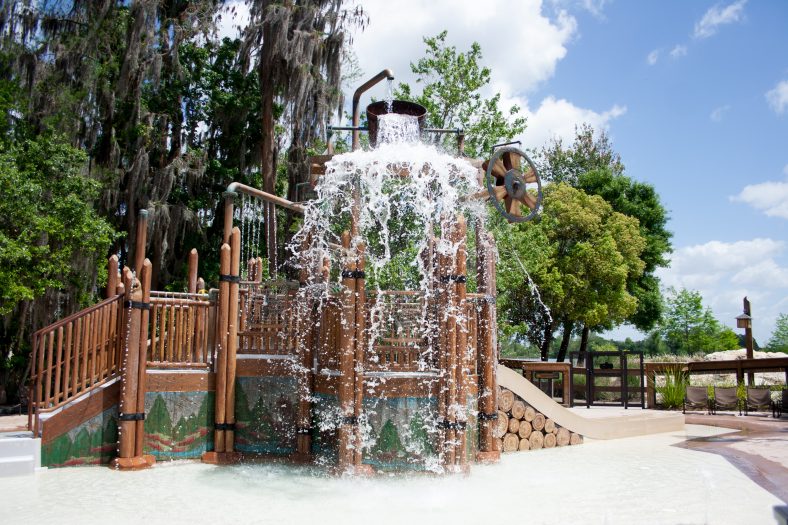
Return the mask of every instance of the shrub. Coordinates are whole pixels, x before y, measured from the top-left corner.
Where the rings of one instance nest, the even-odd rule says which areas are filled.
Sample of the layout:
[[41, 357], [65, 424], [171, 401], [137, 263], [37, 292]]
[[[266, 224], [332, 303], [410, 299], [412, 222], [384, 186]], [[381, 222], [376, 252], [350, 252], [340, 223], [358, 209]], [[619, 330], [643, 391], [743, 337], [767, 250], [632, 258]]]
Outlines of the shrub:
[[682, 408], [686, 389], [688, 382], [687, 376], [680, 366], [676, 366], [668, 369], [665, 374], [665, 381], [663, 385], [656, 385], [656, 392], [661, 395], [663, 408], [670, 409]]

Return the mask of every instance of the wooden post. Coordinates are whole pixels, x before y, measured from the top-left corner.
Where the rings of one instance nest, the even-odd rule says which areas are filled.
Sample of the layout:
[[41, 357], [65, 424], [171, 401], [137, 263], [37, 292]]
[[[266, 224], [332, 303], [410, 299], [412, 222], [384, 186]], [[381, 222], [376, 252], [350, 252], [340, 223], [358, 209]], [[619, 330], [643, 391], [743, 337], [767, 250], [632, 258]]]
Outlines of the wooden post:
[[[136, 280], [124, 288], [129, 291], [126, 296], [129, 303], [128, 311], [129, 321], [129, 327], [126, 339], [121, 371], [121, 388], [119, 412], [119, 429], [118, 456], [110, 463], [111, 467], [121, 470], [135, 470], [147, 468], [153, 464], [153, 457], [142, 455], [140, 446], [139, 454], [137, 448], [137, 422], [144, 423], [144, 404], [140, 408], [138, 401], [140, 370], [140, 351], [142, 331], [143, 291], [139, 281]], [[131, 272], [125, 272], [127, 278]]]
[[483, 294], [479, 322], [479, 347], [478, 351], [479, 389], [480, 449], [477, 455], [477, 461], [484, 462], [494, 462], [500, 460], [500, 451], [495, 449], [493, 431], [496, 424], [497, 410], [497, 387], [495, 375], [495, 332], [497, 328], [493, 318], [495, 307], [495, 295], [494, 276], [495, 260], [493, 242], [488, 233], [482, 230], [481, 221], [476, 224], [477, 262], [477, 288], [479, 293]]
[[299, 282], [302, 292], [298, 294], [296, 303], [291, 305], [297, 316], [297, 325], [303, 337], [298, 337], [296, 342], [301, 368], [298, 375], [299, 384], [298, 388], [299, 398], [296, 435], [296, 450], [292, 458], [298, 462], [307, 462], [311, 460], [311, 399], [313, 392], [312, 363], [312, 356], [315, 338], [314, 330], [316, 322], [313, 318], [313, 303], [311, 297], [303, 293], [304, 287], [310, 283], [310, 276], [304, 256], [309, 246], [309, 239], [307, 236], [301, 244], [301, 267], [299, 273]]
[[119, 282], [119, 263], [117, 255], [112, 255], [108, 261], [108, 273], [105, 297], [108, 298], [113, 297], [116, 293]]
[[[139, 345], [138, 350], [139, 356], [136, 408], [137, 412], [144, 415], [146, 391], [146, 378], [148, 346], [148, 340], [150, 309], [150, 295], [152, 268], [151, 261], [146, 258], [142, 265], [140, 278], [142, 297]], [[144, 440], [144, 419], [138, 419], [136, 423], [135, 450], [135, 456], [139, 457], [143, 456]], [[145, 460], [152, 465], [156, 461], [152, 455]]]
[[[743, 302], [743, 309], [745, 314], [751, 317], [745, 330], [746, 359], [754, 359], [754, 348], [752, 330], [751, 307], [750, 303], [747, 297], [744, 297]], [[747, 386], [754, 386], [754, 372], [748, 372], [747, 377]]]
[[364, 388], [364, 368], [367, 337], [365, 332], [366, 328], [366, 314], [365, 269], [365, 243], [358, 243], [356, 255], [355, 304], [355, 333], [354, 386], [354, 417], [356, 422], [355, 433], [354, 462], [356, 474], [372, 474], [373, 470], [370, 465], [363, 465], [363, 437], [359, 423], [363, 410]]
[[223, 196], [225, 200], [224, 205], [224, 216], [223, 243], [228, 244], [230, 241], [230, 236], [232, 232], [233, 225], [234, 203], [234, 198], [237, 197], [237, 193], [233, 192], [224, 192]]
[[455, 462], [463, 469], [467, 468], [466, 440], [467, 434], [467, 389], [466, 382], [470, 372], [468, 364], [468, 326], [466, 297], [467, 287], [467, 250], [466, 246], [467, 226], [466, 220], [463, 215], [458, 215], [455, 230], [455, 241], [458, 247], [456, 254], [456, 270], [454, 279], [457, 309], [455, 309], [457, 322], [456, 331], [457, 335], [455, 377], [457, 396], [455, 402], [455, 406], [459, 412], [456, 415], [457, 429], [455, 438], [456, 442]]
[[355, 300], [356, 281], [355, 276], [356, 262], [350, 254], [350, 233], [346, 231], [342, 233], [343, 260], [341, 302], [341, 317], [340, 338], [338, 399], [341, 420], [338, 432], [338, 469], [343, 472], [351, 468], [354, 463], [354, 440], [356, 420], [354, 414], [355, 397], [353, 392], [354, 384], [354, 372], [353, 367], [355, 355], [355, 329], [353, 325], [355, 321]]
[[145, 254], [147, 234], [148, 211], [142, 208], [139, 212], [137, 222], [137, 229], [135, 249], [135, 259], [134, 272], [140, 272], [145, 258]]
[[225, 421], [228, 426], [225, 437], [225, 452], [234, 453], [235, 396], [236, 359], [238, 336], [240, 261], [240, 250], [241, 236], [239, 227], [233, 227], [231, 237], [231, 262], [229, 290], [228, 329], [226, 387], [227, 392], [226, 397]]
[[220, 462], [225, 452], [225, 424], [227, 368], [228, 327], [229, 313], [229, 281], [225, 278], [230, 274], [231, 258], [231, 249], [229, 244], [224, 243], [220, 250], [220, 277], [219, 288], [217, 334], [216, 338], [219, 346], [217, 353], [215, 375], [215, 418], [214, 451], [205, 452], [202, 457], [203, 462], [214, 463]]
[[197, 292], [198, 268], [198, 263], [199, 259], [198, 252], [194, 247], [189, 253], [188, 262], [188, 293], [193, 294]]

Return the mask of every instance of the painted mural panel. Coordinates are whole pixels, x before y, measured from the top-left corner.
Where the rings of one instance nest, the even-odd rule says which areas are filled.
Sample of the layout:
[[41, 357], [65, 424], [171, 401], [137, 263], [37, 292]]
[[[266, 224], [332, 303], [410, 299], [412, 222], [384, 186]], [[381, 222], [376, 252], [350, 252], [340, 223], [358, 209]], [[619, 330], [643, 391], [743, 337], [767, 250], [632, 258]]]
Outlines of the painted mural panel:
[[117, 406], [114, 406], [53, 440], [42, 446], [42, 466], [51, 467], [57, 467], [106, 464], [116, 456], [118, 433], [117, 419], [118, 415]]
[[297, 382], [293, 377], [268, 376], [270, 377], [238, 377], [236, 381], [236, 418], [235, 449], [241, 452], [262, 454], [287, 455], [295, 451], [296, 441], [296, 421], [298, 401]]
[[438, 433], [436, 421], [437, 409], [437, 401], [433, 398], [403, 397], [399, 398], [382, 399], [364, 398], [364, 407], [367, 423], [366, 428], [367, 434], [366, 441], [368, 445], [364, 452], [364, 462], [380, 470], [439, 470], [439, 462], [436, 455], [438, 439]]
[[144, 426], [145, 430], [144, 453], [153, 455], [158, 459], [178, 459], [199, 458], [203, 452], [213, 449], [213, 432], [215, 397], [214, 392], [150, 392], [146, 394], [145, 405], [146, 416]]
[[341, 416], [337, 396], [317, 393], [313, 396], [312, 417], [312, 437], [311, 450], [317, 464], [322, 465], [334, 465], [337, 460], [337, 431]]

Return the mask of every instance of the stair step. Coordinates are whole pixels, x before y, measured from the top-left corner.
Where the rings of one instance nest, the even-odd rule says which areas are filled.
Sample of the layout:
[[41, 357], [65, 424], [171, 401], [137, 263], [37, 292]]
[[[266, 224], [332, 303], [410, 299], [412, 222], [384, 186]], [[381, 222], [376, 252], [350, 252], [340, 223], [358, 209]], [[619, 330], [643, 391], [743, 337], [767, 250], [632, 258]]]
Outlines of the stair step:
[[31, 474], [35, 472], [36, 466], [36, 460], [34, 455], [22, 455], [18, 456], [12, 456], [0, 457], [0, 477], [6, 477]]
[[38, 441], [31, 438], [6, 438], [0, 440], [0, 459], [7, 457], [12, 457], [22, 455], [32, 455], [40, 445]]

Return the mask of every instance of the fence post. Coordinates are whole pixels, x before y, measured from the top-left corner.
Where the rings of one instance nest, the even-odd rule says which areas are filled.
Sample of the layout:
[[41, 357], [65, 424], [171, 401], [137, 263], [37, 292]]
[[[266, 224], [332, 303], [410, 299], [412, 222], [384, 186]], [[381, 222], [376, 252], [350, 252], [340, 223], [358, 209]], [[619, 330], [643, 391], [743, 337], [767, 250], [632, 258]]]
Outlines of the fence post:
[[295, 343], [301, 369], [298, 374], [298, 384], [299, 398], [296, 433], [296, 450], [292, 457], [297, 462], [308, 462], [311, 458], [311, 399], [313, 394], [312, 373], [312, 357], [313, 353], [315, 321], [313, 317], [313, 300], [305, 287], [312, 281], [305, 256], [309, 246], [308, 238], [301, 243], [301, 267], [299, 273], [299, 282], [300, 290], [291, 304], [291, 308], [297, 317], [296, 325], [300, 331], [295, 334]]
[[[150, 294], [152, 270], [152, 265], [150, 260], [146, 258], [143, 263], [140, 277], [142, 297], [142, 303], [140, 307], [141, 318], [140, 323], [140, 333], [138, 351], [139, 357], [137, 391], [136, 405], [138, 414], [142, 414], [142, 419], [136, 419], [136, 425], [135, 456], [143, 457], [144, 441], [144, 420], [146, 389], [146, 381], [150, 308]], [[155, 456], [145, 456], [146, 462], [152, 465], [155, 461]]]
[[187, 289], [189, 293], [193, 294], [197, 292], [198, 286], [198, 263], [199, 259], [198, 252], [194, 247], [189, 253], [188, 262], [188, 285]]
[[[227, 350], [226, 365], [227, 369], [225, 387], [227, 392], [226, 398], [225, 421], [226, 425], [225, 444], [225, 452], [229, 454], [234, 453], [235, 398], [236, 358], [238, 341], [240, 261], [240, 231], [239, 227], [233, 227], [231, 235], [231, 261], [229, 291]], [[224, 459], [234, 461], [237, 457], [233, 456]]]
[[107, 283], [105, 295], [106, 299], [112, 297], [116, 294], [116, 290], [119, 282], [119, 264], [117, 255], [112, 255], [108, 261], [108, 270]]
[[365, 352], [367, 339], [365, 331], [366, 325], [365, 259], [366, 248], [364, 243], [358, 243], [356, 249], [355, 294], [354, 292], [355, 310], [354, 322], [355, 326], [355, 353], [353, 366], [354, 376], [354, 419], [356, 423], [354, 436], [354, 456], [353, 460], [355, 472], [359, 474], [372, 474], [373, 470], [371, 465], [363, 465], [363, 437], [360, 423], [360, 419], [363, 412]]
[[467, 250], [466, 246], [467, 226], [466, 220], [463, 215], [458, 215], [455, 227], [455, 242], [458, 246], [456, 254], [456, 271], [453, 279], [456, 290], [456, 307], [455, 311], [456, 327], [456, 344], [455, 373], [456, 394], [455, 407], [458, 411], [456, 415], [456, 443], [455, 461], [463, 471], [468, 468], [466, 448], [467, 430], [467, 388], [466, 383], [470, 374], [468, 363], [468, 326], [466, 297], [467, 289]]

